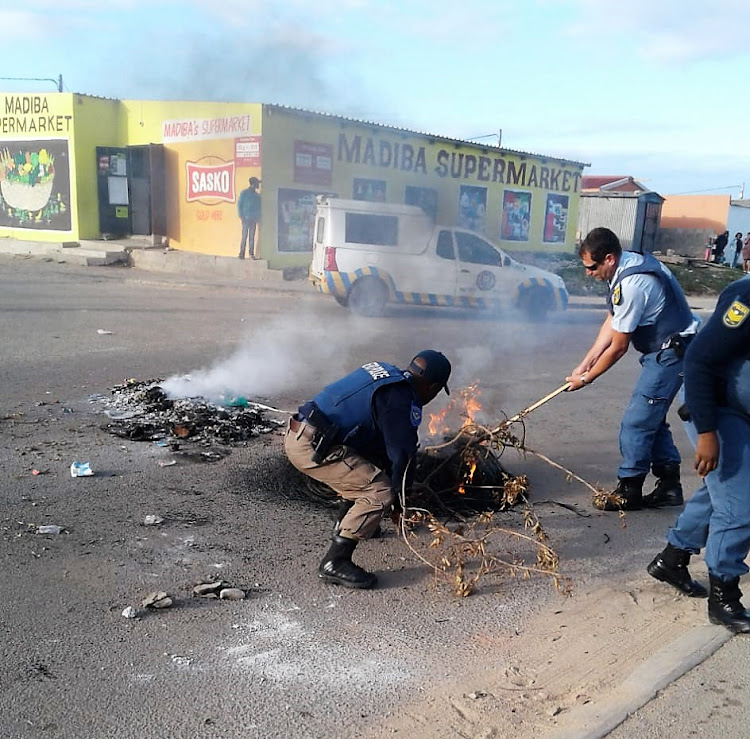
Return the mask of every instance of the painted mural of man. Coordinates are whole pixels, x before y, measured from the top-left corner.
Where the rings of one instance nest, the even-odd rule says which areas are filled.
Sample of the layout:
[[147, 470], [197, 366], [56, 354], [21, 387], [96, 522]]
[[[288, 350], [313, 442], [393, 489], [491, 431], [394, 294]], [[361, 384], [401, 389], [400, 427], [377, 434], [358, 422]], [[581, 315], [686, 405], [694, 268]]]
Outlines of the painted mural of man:
[[242, 224], [242, 232], [238, 256], [241, 260], [245, 258], [246, 244], [249, 257], [254, 260], [259, 258], [255, 240], [256, 228], [261, 216], [261, 197], [257, 190], [262, 181], [255, 177], [249, 177], [249, 187], [241, 191], [237, 204], [238, 215]]

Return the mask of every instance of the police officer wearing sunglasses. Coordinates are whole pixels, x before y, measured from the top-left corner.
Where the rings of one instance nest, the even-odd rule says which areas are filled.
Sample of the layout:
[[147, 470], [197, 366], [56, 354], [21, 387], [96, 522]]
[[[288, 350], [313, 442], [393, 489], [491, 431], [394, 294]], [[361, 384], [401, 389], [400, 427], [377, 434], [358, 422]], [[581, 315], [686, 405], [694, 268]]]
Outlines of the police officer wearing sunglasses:
[[[650, 254], [623, 251], [618, 238], [610, 229], [599, 227], [589, 233], [579, 247], [579, 255], [588, 276], [608, 283], [607, 314], [593, 344], [566, 380], [570, 383], [569, 391], [576, 391], [589, 384], [613, 366], [627, 351], [631, 343], [640, 354], [641, 371], [621, 422], [619, 439], [622, 460], [617, 473], [618, 484], [613, 493], [597, 505], [603, 510], [638, 510], [644, 507], [674, 506], [683, 505], [683, 494], [680, 478], [680, 457], [666, 419], [668, 410], [682, 384], [683, 355], [699, 324], [697, 317], [692, 314], [679, 284], [669, 270]], [[658, 480], [651, 495], [643, 496], [643, 484], [650, 470]]]

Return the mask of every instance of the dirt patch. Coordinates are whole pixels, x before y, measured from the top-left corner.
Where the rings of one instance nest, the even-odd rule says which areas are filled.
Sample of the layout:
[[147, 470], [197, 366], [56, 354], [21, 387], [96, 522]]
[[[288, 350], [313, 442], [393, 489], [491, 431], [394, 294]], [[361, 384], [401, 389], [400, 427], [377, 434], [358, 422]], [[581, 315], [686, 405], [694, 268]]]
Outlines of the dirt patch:
[[445, 739], [457, 737], [535, 739], [563, 732], [575, 733], [581, 719], [578, 709], [605, 701], [642, 662], [695, 626], [705, 623], [705, 600], [683, 598], [666, 586], [639, 579], [637, 583], [616, 583], [574, 594], [553, 612], [537, 614], [511, 641], [497, 639], [488, 633], [476, 633], [473, 639], [486, 645], [494, 663], [484, 665], [465, 680], [441, 687], [439, 692], [428, 694], [423, 702], [405, 706], [383, 725], [365, 736], [369, 739], [390, 735], [407, 736], [411, 739]]

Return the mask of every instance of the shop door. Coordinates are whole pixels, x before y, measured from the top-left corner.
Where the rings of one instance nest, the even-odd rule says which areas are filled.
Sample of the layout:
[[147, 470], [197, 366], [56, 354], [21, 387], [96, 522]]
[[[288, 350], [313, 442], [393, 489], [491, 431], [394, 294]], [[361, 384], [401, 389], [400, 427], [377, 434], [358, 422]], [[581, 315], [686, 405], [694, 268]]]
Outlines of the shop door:
[[96, 147], [97, 169], [97, 183], [99, 218], [99, 229], [102, 234], [121, 236], [131, 234], [131, 221], [130, 198], [128, 183], [128, 154], [126, 148], [106, 147]]
[[121, 147], [96, 147], [98, 182], [99, 229], [101, 233], [116, 236], [157, 234], [166, 237], [166, 183], [164, 150], [161, 144]]
[[132, 235], [166, 235], [166, 207], [164, 151], [162, 144], [128, 147], [129, 165], [129, 188], [131, 200], [131, 215]]

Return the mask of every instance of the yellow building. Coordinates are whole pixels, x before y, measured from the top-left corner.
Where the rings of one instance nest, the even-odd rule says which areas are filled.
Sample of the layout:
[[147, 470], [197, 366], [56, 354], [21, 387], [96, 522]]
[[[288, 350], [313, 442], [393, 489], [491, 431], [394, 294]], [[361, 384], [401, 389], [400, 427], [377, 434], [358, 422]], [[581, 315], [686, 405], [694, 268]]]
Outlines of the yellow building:
[[324, 193], [341, 197], [421, 205], [438, 223], [466, 227], [486, 235], [506, 249], [555, 252], [573, 251], [583, 163], [487, 146], [340, 117], [257, 103], [231, 103], [112, 100], [71, 93], [0, 95], [0, 236], [33, 241], [64, 242], [135, 235], [164, 237], [171, 248], [228, 257], [237, 256], [241, 230], [236, 201], [252, 176], [260, 180], [261, 214], [256, 236], [258, 254], [273, 268], [307, 266], [310, 257], [315, 196]]

